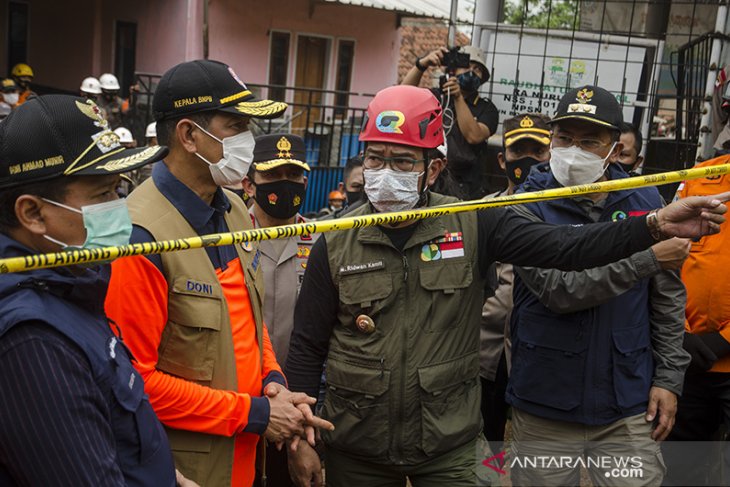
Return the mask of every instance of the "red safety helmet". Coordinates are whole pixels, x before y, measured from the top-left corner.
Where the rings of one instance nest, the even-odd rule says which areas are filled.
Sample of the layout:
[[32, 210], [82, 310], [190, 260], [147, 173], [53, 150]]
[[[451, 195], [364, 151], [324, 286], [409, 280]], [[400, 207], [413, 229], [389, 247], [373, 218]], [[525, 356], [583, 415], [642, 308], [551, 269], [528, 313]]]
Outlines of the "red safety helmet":
[[437, 98], [427, 89], [404, 85], [400, 85], [384, 89], [377, 93], [368, 106], [359, 140], [365, 142], [384, 142], [426, 148], [435, 148], [443, 144], [444, 139], [442, 115], [442, 108]]

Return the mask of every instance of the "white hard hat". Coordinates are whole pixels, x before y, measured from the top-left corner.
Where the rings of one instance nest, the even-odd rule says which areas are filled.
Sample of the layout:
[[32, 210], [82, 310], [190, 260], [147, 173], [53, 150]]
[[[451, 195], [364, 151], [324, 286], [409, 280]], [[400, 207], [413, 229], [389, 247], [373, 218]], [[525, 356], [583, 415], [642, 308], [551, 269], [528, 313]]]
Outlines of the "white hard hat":
[[133, 143], [134, 141], [132, 134], [129, 129], [123, 127], [119, 127], [113, 131], [119, 138], [119, 143]]
[[80, 88], [81, 91], [91, 94], [101, 94], [101, 86], [99, 80], [94, 77], [86, 77], [82, 82]]
[[156, 130], [156, 122], [152, 122], [146, 127], [145, 136], [145, 137], [149, 138], [158, 136], [157, 135]]
[[119, 90], [120, 86], [118, 80], [115, 75], [109, 73], [105, 73], [100, 76], [99, 81], [102, 89], [107, 90]]

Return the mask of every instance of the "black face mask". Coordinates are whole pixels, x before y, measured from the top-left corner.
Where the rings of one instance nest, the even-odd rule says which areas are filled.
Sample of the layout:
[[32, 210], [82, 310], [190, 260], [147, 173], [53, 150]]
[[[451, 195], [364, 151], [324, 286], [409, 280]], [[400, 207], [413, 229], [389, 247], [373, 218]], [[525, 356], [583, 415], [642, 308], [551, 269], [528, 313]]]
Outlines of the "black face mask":
[[362, 189], [361, 191], [346, 191], [346, 198], [348, 206], [350, 206], [356, 203], [362, 198], [363, 193]]
[[627, 174], [633, 171], [634, 164], [626, 164], [618, 162], [617, 163]]
[[274, 182], [259, 184], [255, 184], [256, 188], [256, 193], [255, 200], [265, 213], [276, 219], [285, 220], [294, 216], [299, 210], [303, 202], [306, 191], [304, 182], [295, 182], [287, 180], [280, 180]]
[[477, 74], [472, 71], [468, 71], [457, 76], [458, 82], [461, 89], [463, 91], [466, 93], [473, 93], [478, 90], [482, 83], [481, 78]]
[[542, 162], [532, 157], [525, 157], [512, 161], [505, 161], [506, 170], [506, 174], [509, 180], [513, 182], [516, 185], [522, 184], [526, 179], [530, 171], [531, 167]]

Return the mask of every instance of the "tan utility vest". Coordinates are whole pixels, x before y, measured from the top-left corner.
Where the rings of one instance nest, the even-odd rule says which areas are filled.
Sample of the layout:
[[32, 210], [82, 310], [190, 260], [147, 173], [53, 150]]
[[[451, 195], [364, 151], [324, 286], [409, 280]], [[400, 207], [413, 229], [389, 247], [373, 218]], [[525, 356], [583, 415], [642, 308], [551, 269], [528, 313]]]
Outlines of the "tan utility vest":
[[[420, 221], [401, 253], [393, 246], [388, 236], [375, 226], [325, 234], [331, 275], [339, 294], [337, 318], [330, 341], [326, 370], [327, 391], [322, 416], [335, 424], [336, 430], [322, 433], [326, 445], [376, 463], [414, 466], [476, 439], [481, 429], [479, 366], [479, 333], [485, 283], [478, 270], [476, 213], [468, 212]], [[457, 201], [453, 198], [430, 193], [429, 206]], [[373, 211], [368, 204], [347, 215], [355, 216]], [[368, 330], [366, 317], [373, 321], [374, 330]]]
[[[164, 275], [168, 284], [168, 319], [160, 341], [157, 370], [212, 388], [237, 391], [236, 363], [227, 303], [213, 266], [204, 248], [161, 254]], [[175, 429], [166, 427], [176, 466], [186, 477], [206, 487], [230, 487], [233, 464], [234, 438]], [[145, 229], [158, 241], [199, 236], [182, 215], [158, 189], [150, 177], [128, 197], [128, 206], [133, 223]], [[241, 244], [235, 246], [242, 265], [256, 325], [256, 331], [261, 355], [263, 323], [262, 316], [264, 290], [259, 267], [254, 261], [258, 249], [257, 243], [252, 242], [248, 253]], [[230, 232], [253, 228], [246, 207], [235, 194], [224, 190], [231, 204], [231, 211], [224, 216]]]

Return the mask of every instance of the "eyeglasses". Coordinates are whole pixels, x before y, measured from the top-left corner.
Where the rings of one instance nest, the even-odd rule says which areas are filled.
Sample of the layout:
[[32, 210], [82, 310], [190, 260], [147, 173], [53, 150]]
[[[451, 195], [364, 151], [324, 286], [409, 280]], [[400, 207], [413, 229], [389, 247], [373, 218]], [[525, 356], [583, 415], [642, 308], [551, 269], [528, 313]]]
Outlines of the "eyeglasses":
[[569, 147], [576, 145], [582, 149], [590, 151], [593, 150], [597, 150], [603, 147], [607, 147], [610, 143], [605, 143], [598, 139], [580, 139], [566, 135], [553, 135], [552, 140], [554, 146], [559, 147]]
[[387, 163], [393, 170], [401, 172], [411, 172], [417, 163], [421, 162], [425, 162], [425, 159], [416, 159], [405, 157], [386, 157], [370, 154], [365, 154], [363, 161], [363, 168], [374, 170], [382, 169]]

